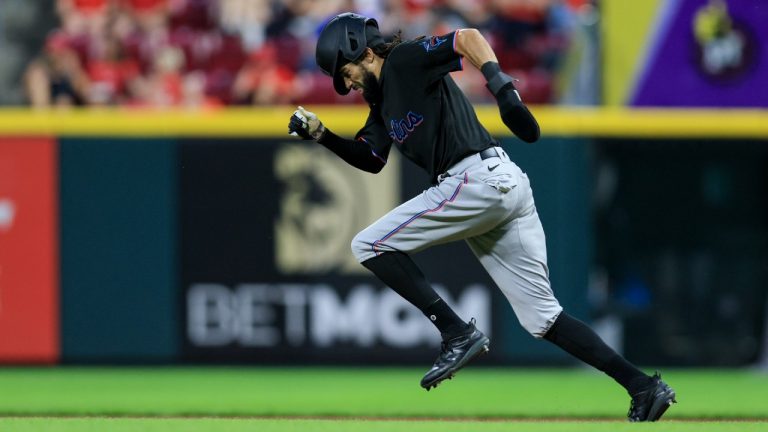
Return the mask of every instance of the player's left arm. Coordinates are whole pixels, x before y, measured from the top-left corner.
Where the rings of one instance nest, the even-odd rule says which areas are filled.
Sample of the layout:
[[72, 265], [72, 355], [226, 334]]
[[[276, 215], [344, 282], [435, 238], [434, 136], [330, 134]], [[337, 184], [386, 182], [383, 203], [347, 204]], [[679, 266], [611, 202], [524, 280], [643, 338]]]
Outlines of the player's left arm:
[[388, 137], [383, 125], [377, 124], [374, 120], [378, 117], [370, 113], [366, 124], [357, 135], [355, 140], [346, 139], [338, 136], [324, 126], [316, 114], [307, 110], [301, 106], [292, 114], [288, 127], [289, 134], [307, 140], [314, 140], [330, 150], [354, 167], [372, 173], [379, 173], [385, 165], [391, 144], [391, 140], [378, 139], [382, 136]]
[[515, 135], [524, 141], [531, 143], [537, 141], [540, 135], [540, 130], [537, 121], [522, 101], [518, 92], [514, 85], [512, 77], [502, 72], [497, 58], [490, 45], [481, 33], [476, 29], [462, 29], [456, 32], [455, 52], [462, 56], [482, 72], [487, 81], [486, 86], [497, 100], [503, 122]]

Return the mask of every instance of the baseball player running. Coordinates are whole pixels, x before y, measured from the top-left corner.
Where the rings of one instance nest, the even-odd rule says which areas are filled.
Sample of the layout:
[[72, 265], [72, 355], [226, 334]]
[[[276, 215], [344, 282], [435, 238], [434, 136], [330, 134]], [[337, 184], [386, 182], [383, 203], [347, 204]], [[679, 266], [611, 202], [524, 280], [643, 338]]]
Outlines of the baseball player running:
[[464, 239], [506, 297], [523, 327], [535, 337], [548, 340], [579, 359], [609, 375], [627, 390], [631, 398], [629, 421], [657, 421], [675, 400], [675, 392], [657, 374], [649, 377], [606, 345], [587, 325], [563, 311], [549, 284], [545, 237], [537, 212], [528, 177], [509, 157], [478, 121], [472, 106], [448, 74], [462, 69], [465, 61], [480, 70], [487, 81], [487, 88], [496, 97], [503, 122], [521, 141], [534, 142], [539, 138], [539, 124], [522, 102], [511, 77], [502, 72], [494, 52], [478, 30], [462, 29], [443, 35], [401, 41], [399, 34], [389, 43], [380, 34], [376, 20], [349, 12], [334, 17], [322, 30], [316, 48], [316, 64], [333, 79], [334, 89], [343, 96], [351, 90], [360, 91], [371, 109], [366, 122], [352, 141], [338, 136], [324, 126], [315, 114], [299, 106], [289, 121], [290, 134], [315, 140], [360, 170], [377, 173], [385, 166], [392, 144], [405, 156], [428, 172], [433, 182], [424, 192], [389, 212], [357, 235], [352, 242], [352, 251], [361, 264], [423, 313], [442, 334], [442, 350], [420, 383], [427, 391], [452, 376], [475, 357], [488, 351], [489, 339], [475, 325], [475, 321], [464, 322], [434, 290], [409, 255], [435, 245]]

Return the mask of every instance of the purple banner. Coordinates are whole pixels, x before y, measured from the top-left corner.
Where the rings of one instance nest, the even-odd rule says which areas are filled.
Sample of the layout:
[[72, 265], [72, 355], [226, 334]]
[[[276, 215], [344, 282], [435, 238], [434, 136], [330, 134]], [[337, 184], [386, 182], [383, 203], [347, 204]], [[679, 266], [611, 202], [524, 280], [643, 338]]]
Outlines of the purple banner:
[[748, 107], [768, 107], [768, 0], [670, 0], [666, 6], [665, 14], [657, 22], [666, 24], [659, 31], [630, 103], [635, 106]]

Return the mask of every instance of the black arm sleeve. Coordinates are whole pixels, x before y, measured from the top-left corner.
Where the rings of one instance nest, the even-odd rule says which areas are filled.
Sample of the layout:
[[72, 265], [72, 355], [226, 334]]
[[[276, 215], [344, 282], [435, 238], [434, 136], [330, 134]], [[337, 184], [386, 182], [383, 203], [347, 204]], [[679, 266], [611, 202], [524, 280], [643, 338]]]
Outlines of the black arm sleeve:
[[378, 156], [365, 139], [353, 140], [344, 139], [338, 136], [326, 128], [325, 132], [318, 142], [333, 152], [349, 164], [359, 169], [367, 172], [376, 173], [380, 172], [386, 163], [386, 160]]

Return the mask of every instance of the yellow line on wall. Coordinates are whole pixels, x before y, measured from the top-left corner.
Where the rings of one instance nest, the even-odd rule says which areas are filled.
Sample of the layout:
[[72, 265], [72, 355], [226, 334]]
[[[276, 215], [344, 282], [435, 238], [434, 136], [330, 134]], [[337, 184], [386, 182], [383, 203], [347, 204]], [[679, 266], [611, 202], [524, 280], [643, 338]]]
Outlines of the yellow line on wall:
[[[0, 109], [0, 136], [35, 136], [40, 135], [89, 137], [110, 136], [139, 137], [287, 137], [287, 124], [294, 107], [290, 106], [237, 108], [212, 111], [162, 111], [113, 109], [107, 110], [38, 111], [22, 109]], [[530, 108], [540, 122], [543, 136], [624, 137], [737, 138], [768, 138], [768, 110], [747, 110], [743, 109], [723, 110], [681, 110], [606, 108], [570, 108], [538, 106]], [[364, 124], [368, 111], [366, 106], [316, 106], [307, 108], [317, 113], [324, 124], [338, 134], [350, 137]], [[496, 106], [478, 106], [476, 110], [483, 125], [494, 135], [500, 137], [512, 135], [500, 120]]]

